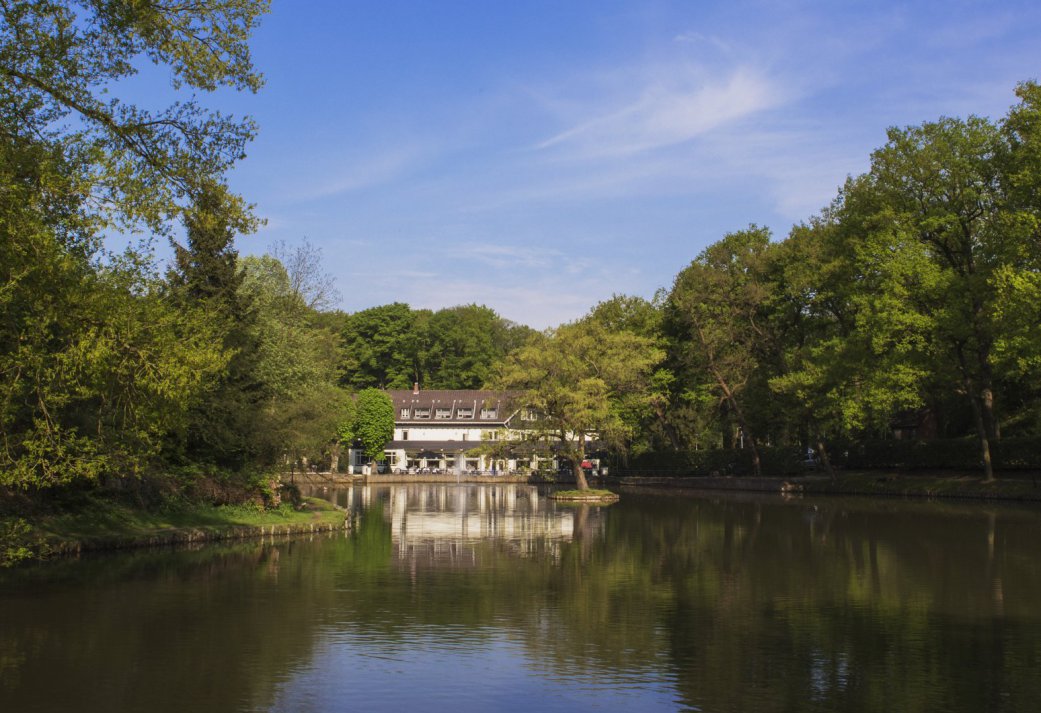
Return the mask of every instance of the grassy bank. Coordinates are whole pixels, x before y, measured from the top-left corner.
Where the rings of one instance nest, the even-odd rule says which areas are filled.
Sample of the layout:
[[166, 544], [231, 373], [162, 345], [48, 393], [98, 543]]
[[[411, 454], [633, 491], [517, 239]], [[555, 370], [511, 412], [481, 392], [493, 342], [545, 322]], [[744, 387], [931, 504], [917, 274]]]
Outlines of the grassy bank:
[[172, 544], [266, 535], [304, 533], [317, 530], [338, 529], [344, 527], [344, 512], [325, 500], [306, 498], [299, 509], [286, 505], [267, 509], [254, 505], [215, 506], [183, 504], [156, 509], [143, 509], [115, 500], [86, 496], [76, 508], [57, 511], [36, 511], [0, 515], [0, 566], [91, 550]]

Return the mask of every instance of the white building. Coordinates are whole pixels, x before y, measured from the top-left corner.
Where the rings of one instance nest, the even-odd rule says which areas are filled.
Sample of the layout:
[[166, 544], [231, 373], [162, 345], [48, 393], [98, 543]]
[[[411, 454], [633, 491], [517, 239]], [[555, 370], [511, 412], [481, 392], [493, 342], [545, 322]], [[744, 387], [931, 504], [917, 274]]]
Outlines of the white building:
[[[411, 390], [387, 390], [394, 406], [395, 423], [393, 440], [385, 447], [385, 463], [379, 467], [386, 472], [403, 473], [477, 473], [496, 474], [558, 468], [556, 459], [549, 456], [549, 447], [540, 448], [526, 437], [531, 431], [527, 428], [538, 415], [515, 404], [515, 394], [481, 390], [421, 390], [416, 386]], [[358, 473], [366, 462], [364, 454], [353, 448], [349, 459], [353, 470]]]

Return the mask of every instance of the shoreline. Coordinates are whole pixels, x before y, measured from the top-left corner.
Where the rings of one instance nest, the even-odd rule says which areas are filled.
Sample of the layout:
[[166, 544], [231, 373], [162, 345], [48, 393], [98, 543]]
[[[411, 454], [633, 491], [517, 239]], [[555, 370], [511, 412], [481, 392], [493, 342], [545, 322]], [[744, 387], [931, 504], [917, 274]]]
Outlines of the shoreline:
[[695, 490], [778, 493], [787, 495], [844, 496], [887, 498], [947, 499], [986, 502], [1000, 501], [1017, 502], [1041, 502], [1041, 477], [1036, 480], [1031, 475], [1018, 474], [1014, 477], [998, 477], [993, 483], [985, 483], [979, 475], [962, 473], [926, 474], [911, 474], [888, 471], [840, 472], [834, 480], [825, 475], [741, 477], [652, 477], [630, 476], [607, 480], [610, 484], [625, 487], [652, 487]]
[[[939, 472], [911, 473], [892, 471], [847, 471], [839, 473], [834, 480], [820, 473], [791, 476], [631, 476], [590, 477], [590, 484], [632, 488], [650, 487], [698, 490], [868, 497], [941, 498], [984, 501], [1041, 502], [1041, 476], [1028, 473], [1000, 476], [992, 483], [985, 483], [978, 474], [961, 472]], [[441, 475], [354, 475], [309, 474], [295, 476], [298, 484], [333, 487], [357, 484], [494, 484], [571, 485], [574, 479], [546, 480], [528, 475], [471, 476]]]
[[[696, 476], [636, 476], [592, 478], [591, 485], [632, 489], [686, 490], [690, 491], [769, 493], [790, 496], [849, 496], [882, 499], [953, 500], [970, 503], [975, 502], [1041, 503], [1041, 478], [1030, 474], [1016, 474], [986, 484], [977, 474], [955, 473], [906, 474], [887, 471], [841, 472], [836, 479], [817, 474], [790, 477]], [[116, 528], [85, 535], [46, 523], [24, 538], [14, 538], [0, 544], [9, 549], [13, 546], [22, 548], [13, 558], [8, 551], [0, 551], [0, 565], [36, 562], [77, 556], [83, 553], [137, 548], [179, 546], [238, 539], [279, 538], [349, 531], [352, 525], [349, 515], [343, 508], [329, 503], [312, 513], [310, 521], [251, 524], [207, 521], [178, 527], [159, 526], [152, 528], [138, 526], [120, 531]], [[293, 481], [299, 485], [338, 487], [357, 484], [502, 484], [569, 485], [567, 480], [551, 481], [528, 475], [498, 476], [433, 476], [296, 474]]]
[[0, 518], [0, 568], [78, 556], [84, 553], [155, 547], [171, 547], [232, 540], [293, 537], [349, 531], [353, 525], [350, 514], [344, 508], [320, 499], [309, 499], [304, 507], [289, 514], [276, 510], [245, 512], [241, 509], [225, 510], [218, 507], [197, 507], [164, 514], [112, 502], [96, 501], [76, 511], [63, 513], [6, 514]]
[[345, 520], [341, 524], [322, 522], [263, 525], [230, 525], [226, 527], [217, 526], [209, 528], [193, 527], [159, 531], [146, 535], [118, 535], [91, 537], [78, 540], [61, 540], [49, 546], [48, 557], [74, 557], [83, 553], [142, 548], [179, 546], [235, 540], [273, 538], [286, 538], [307, 535], [331, 533], [350, 530], [349, 520]]

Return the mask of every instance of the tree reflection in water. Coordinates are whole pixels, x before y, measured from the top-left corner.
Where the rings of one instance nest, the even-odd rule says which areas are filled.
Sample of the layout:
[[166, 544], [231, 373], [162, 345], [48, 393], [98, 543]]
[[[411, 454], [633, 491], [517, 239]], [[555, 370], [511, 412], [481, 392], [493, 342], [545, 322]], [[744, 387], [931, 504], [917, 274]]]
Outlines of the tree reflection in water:
[[1040, 698], [1041, 624], [1035, 603], [1041, 593], [1041, 517], [1036, 510], [973, 505], [630, 493], [610, 508], [561, 507], [531, 486], [411, 486], [351, 488], [328, 495], [358, 514], [351, 534], [93, 558], [4, 574], [0, 584], [0, 698], [8, 710], [282, 710], [341, 710], [343, 701], [376, 709], [408, 704], [429, 710], [633, 709], [915, 711], [1033, 710]]

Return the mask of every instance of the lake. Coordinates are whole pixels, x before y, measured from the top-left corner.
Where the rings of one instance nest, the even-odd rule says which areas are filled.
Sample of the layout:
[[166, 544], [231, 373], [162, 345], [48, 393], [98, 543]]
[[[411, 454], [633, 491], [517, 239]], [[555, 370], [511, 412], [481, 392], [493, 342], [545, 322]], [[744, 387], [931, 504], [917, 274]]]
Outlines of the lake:
[[533, 485], [406, 485], [329, 489], [319, 493], [354, 512], [351, 533], [97, 555], [0, 573], [0, 711], [222, 711], [709, 711], [1038, 711], [1041, 704], [1041, 510], [992, 504], [797, 498], [746, 494], [625, 491], [620, 503], [603, 508], [558, 505]]

